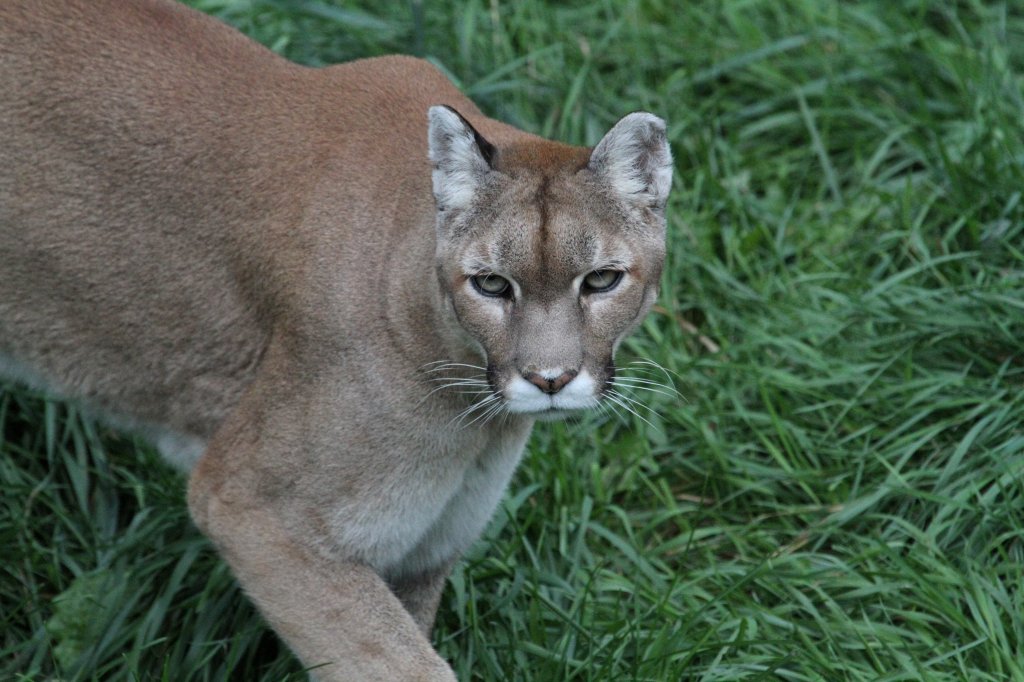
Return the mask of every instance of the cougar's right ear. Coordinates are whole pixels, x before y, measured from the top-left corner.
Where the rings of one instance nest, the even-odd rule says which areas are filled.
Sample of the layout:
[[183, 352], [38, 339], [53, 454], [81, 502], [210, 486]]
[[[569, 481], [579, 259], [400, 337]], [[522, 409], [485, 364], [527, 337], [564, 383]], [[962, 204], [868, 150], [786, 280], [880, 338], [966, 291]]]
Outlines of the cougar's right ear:
[[454, 109], [445, 104], [429, 108], [429, 157], [433, 165], [432, 178], [434, 196], [439, 210], [444, 211], [462, 209], [469, 206], [482, 179], [491, 170], [496, 148], [480, 135], [466, 119]]

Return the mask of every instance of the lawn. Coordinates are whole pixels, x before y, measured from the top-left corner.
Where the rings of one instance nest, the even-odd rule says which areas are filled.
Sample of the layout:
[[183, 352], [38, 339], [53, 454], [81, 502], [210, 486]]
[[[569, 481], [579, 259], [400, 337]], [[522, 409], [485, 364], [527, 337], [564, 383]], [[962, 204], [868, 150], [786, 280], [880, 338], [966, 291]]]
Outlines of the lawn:
[[[603, 411], [569, 424], [539, 425], [513, 486], [485, 536], [453, 573], [442, 604], [434, 643], [464, 681], [880, 680], [1024, 680], [1024, 2], [877, 0], [846, 2], [795, 0], [566, 2], [457, 0], [449, 3], [252, 0], [192, 0], [282, 54], [313, 66], [394, 51], [421, 54], [442, 67], [489, 114], [532, 132], [590, 145], [622, 114], [644, 108], [668, 119], [677, 178], [668, 209], [669, 254], [659, 306], [619, 354], [625, 373], [670, 384], [678, 391], [635, 391], [639, 415]], [[147, 446], [82, 417], [76, 408], [7, 384], [0, 393], [0, 678], [15, 680], [302, 680], [301, 668], [258, 618], [223, 564], [187, 519], [182, 482]]]

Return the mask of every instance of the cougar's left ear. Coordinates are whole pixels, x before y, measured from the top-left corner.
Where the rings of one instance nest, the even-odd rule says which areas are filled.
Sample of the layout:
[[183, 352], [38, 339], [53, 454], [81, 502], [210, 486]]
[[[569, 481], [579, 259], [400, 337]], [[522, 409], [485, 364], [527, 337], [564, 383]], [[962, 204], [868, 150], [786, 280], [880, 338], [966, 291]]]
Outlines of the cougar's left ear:
[[446, 105], [432, 106], [428, 111], [429, 125], [429, 157], [433, 165], [432, 179], [434, 196], [439, 210], [443, 211], [468, 207], [483, 177], [491, 170], [496, 148], [480, 135], [465, 118], [454, 109]]
[[666, 135], [664, 121], [648, 112], [635, 112], [624, 117], [606, 134], [592, 151], [588, 168], [605, 180], [619, 197], [627, 203], [652, 209], [659, 212], [663, 211], [671, 185], [672, 171], [672, 158]]

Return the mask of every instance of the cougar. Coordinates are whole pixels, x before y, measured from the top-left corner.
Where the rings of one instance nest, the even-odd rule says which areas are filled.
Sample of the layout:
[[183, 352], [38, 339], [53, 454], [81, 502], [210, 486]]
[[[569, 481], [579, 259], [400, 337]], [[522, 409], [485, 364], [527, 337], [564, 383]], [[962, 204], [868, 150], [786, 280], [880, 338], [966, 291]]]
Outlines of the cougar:
[[649, 113], [628, 113], [591, 149], [547, 141], [487, 117], [429, 62], [402, 56], [373, 58], [317, 69], [295, 65], [212, 18], [169, 0], [4, 0], [0, 12], [0, 372], [86, 406], [96, 414], [147, 436], [169, 460], [189, 473], [188, 508], [267, 621], [317, 679], [325, 681], [453, 681], [455, 675], [428, 642], [442, 588], [454, 561], [481, 532], [507, 487], [535, 420], [555, 419], [600, 404], [612, 380], [615, 348], [653, 305], [664, 258], [665, 204], [672, 178], [664, 121]]

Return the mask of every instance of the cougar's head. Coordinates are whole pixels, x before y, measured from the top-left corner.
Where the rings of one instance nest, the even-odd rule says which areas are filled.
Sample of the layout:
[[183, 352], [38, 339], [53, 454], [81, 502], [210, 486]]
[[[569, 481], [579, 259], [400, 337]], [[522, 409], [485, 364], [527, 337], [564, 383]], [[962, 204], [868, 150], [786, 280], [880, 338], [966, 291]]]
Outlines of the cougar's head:
[[465, 118], [447, 106], [435, 106], [429, 110], [429, 148], [437, 213], [437, 274], [452, 317], [486, 364], [489, 389], [508, 411], [552, 419], [599, 403], [614, 374], [613, 354], [624, 337], [643, 317], [656, 298], [664, 256], [665, 226], [664, 208], [671, 182], [671, 157], [662, 120], [648, 113], [631, 113], [619, 121], [592, 150], [530, 138], [498, 147], [487, 141]]

